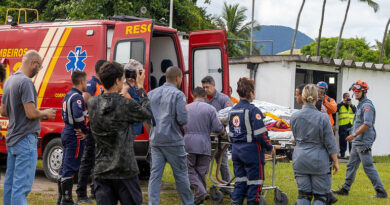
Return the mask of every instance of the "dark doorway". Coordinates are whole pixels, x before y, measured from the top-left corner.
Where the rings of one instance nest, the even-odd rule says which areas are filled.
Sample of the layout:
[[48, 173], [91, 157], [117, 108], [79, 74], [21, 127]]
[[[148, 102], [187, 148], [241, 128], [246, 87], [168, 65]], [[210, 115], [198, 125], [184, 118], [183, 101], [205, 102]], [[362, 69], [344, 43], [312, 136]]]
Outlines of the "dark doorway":
[[[338, 73], [327, 72], [323, 71], [317, 71], [302, 69], [296, 69], [295, 84], [296, 88], [297, 87], [301, 84], [306, 84], [311, 83], [315, 84], [320, 81], [324, 81], [328, 84], [328, 88], [327, 95], [332, 98], [336, 100], [337, 98], [337, 83]], [[294, 108], [296, 109], [300, 109], [302, 107], [296, 101], [294, 104]]]

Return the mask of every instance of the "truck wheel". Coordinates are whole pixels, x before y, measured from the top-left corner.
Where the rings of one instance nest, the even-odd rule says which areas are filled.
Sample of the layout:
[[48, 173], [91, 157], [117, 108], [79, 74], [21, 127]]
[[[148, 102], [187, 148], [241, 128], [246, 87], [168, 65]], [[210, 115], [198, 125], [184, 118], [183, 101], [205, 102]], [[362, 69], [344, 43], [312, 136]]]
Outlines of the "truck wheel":
[[53, 138], [46, 146], [43, 155], [43, 164], [44, 172], [47, 178], [55, 183], [58, 177], [58, 174], [61, 168], [62, 163], [63, 151], [62, 145], [61, 138]]

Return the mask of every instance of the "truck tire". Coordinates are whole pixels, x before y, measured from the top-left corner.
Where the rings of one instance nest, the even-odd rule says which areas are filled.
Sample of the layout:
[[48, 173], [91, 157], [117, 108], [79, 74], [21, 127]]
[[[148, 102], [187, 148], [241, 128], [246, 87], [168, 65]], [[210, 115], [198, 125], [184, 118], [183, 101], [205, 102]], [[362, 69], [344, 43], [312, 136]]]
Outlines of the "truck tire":
[[58, 177], [58, 174], [61, 168], [62, 162], [63, 147], [62, 146], [61, 138], [55, 138], [50, 141], [49, 142], [46, 146], [43, 153], [43, 164], [44, 172], [47, 178], [55, 183]]

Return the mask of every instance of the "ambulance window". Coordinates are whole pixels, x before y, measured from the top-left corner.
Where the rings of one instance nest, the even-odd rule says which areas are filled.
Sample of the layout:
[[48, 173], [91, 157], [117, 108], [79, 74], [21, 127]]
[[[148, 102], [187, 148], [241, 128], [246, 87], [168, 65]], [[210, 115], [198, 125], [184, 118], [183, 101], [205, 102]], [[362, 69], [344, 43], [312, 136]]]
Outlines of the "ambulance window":
[[134, 59], [144, 64], [144, 60], [145, 44], [143, 40], [144, 39], [139, 39], [135, 40], [123, 40], [119, 41], [116, 45], [114, 56], [114, 60], [119, 63], [124, 64], [128, 63], [129, 59]]
[[216, 87], [215, 87], [218, 91], [222, 91], [223, 80], [222, 79], [222, 57], [221, 50], [218, 48], [209, 48], [207, 49], [198, 49], [194, 51], [193, 58], [193, 69], [194, 83], [193, 83], [195, 87], [200, 86], [201, 86], [201, 80], [208, 75], [213, 77], [215, 81]]

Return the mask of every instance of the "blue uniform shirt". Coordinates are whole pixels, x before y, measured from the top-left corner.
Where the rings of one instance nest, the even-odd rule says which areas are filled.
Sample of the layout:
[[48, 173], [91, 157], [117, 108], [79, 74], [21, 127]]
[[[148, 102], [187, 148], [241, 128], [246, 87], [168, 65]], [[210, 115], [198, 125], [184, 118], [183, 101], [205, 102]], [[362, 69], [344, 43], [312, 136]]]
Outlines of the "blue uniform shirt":
[[[129, 95], [139, 104], [141, 104], [141, 99], [138, 93], [137, 94], [137, 89], [134, 87], [128, 90]], [[143, 133], [143, 123], [134, 123], [133, 126], [133, 135], [136, 136]]]
[[99, 94], [103, 93], [103, 87], [102, 83], [99, 80], [99, 79], [94, 76], [92, 76], [91, 81], [90, 79], [87, 83], [86, 93], [87, 92], [92, 96], [97, 96]]
[[358, 146], [362, 146], [365, 148], [371, 148], [376, 138], [376, 132], [374, 127], [376, 114], [374, 105], [373, 105], [372, 101], [368, 99], [366, 97], [357, 105], [357, 110], [354, 117], [354, 122], [353, 126], [352, 131], [355, 132], [358, 130], [361, 125], [365, 124], [369, 126], [368, 130], [362, 134], [356, 136], [352, 142], [353, 144]]
[[232, 143], [246, 143], [259, 142], [262, 148], [264, 148], [268, 150], [272, 150], [272, 145], [269, 141], [267, 135], [268, 133], [263, 121], [263, 115], [259, 109], [252, 104], [245, 100], [240, 100], [240, 102], [235, 105], [230, 112], [229, 117], [229, 136]]
[[65, 129], [71, 133], [69, 134], [75, 134], [74, 129], [80, 129], [85, 133], [87, 133], [87, 130], [85, 122], [85, 115], [86, 115], [84, 99], [83, 99], [81, 91], [75, 88], [72, 88], [67, 94], [64, 99], [62, 105], [62, 118], [65, 123]]
[[165, 83], [164, 85], [157, 88], [153, 90], [148, 93], [148, 98], [149, 98], [152, 111], [155, 122], [152, 127], [151, 132], [150, 140], [152, 146], [183, 146], [184, 144], [183, 136], [181, 131], [181, 127], [187, 124], [187, 112], [185, 108], [186, 102], [186, 98], [183, 92], [182, 92], [174, 85], [170, 83]]

